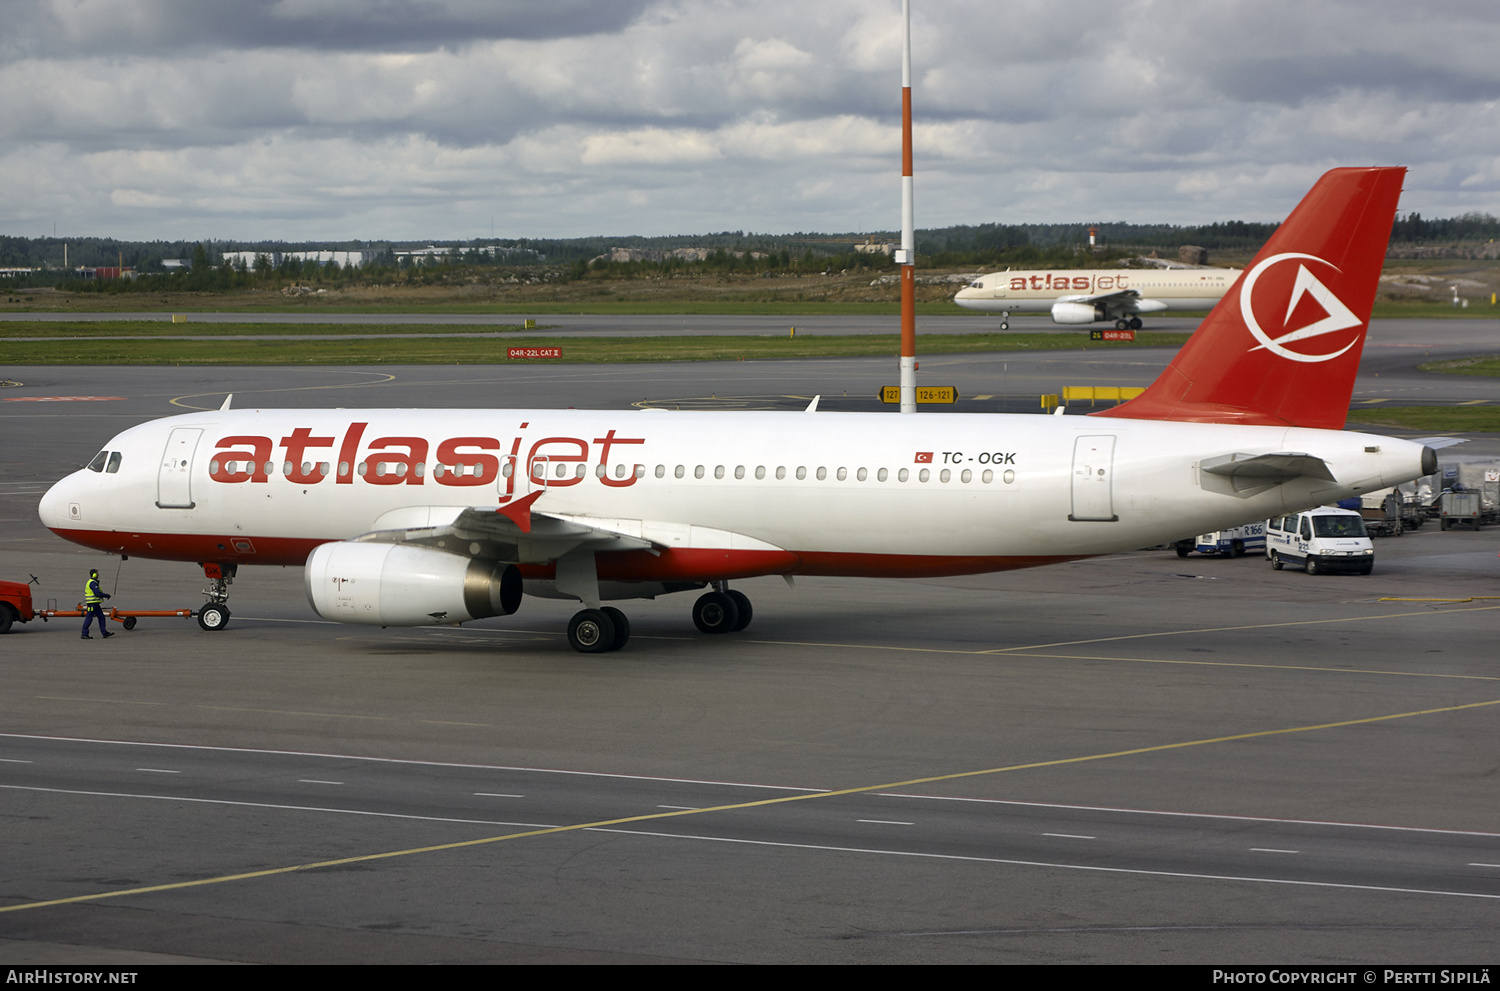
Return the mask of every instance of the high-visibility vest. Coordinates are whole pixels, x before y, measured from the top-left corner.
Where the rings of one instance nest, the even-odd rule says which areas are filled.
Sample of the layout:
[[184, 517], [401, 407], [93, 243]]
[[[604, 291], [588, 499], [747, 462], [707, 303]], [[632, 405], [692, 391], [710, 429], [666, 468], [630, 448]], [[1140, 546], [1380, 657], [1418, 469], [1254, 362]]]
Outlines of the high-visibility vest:
[[102, 595], [99, 589], [97, 579], [90, 578], [86, 583], [84, 601], [86, 606], [95, 606], [102, 604]]

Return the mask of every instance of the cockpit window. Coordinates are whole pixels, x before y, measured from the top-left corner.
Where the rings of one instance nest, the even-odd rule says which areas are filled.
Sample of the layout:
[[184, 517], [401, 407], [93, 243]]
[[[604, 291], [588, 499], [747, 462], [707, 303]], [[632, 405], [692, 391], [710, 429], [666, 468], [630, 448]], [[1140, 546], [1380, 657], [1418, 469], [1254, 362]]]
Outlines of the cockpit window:
[[88, 465], [88, 469], [95, 472], [99, 472], [103, 471], [109, 456], [109, 452], [105, 451], [101, 451]]
[[106, 473], [117, 473], [121, 464], [122, 456], [121, 452], [112, 452], [109, 457], [108, 463], [106, 469]]

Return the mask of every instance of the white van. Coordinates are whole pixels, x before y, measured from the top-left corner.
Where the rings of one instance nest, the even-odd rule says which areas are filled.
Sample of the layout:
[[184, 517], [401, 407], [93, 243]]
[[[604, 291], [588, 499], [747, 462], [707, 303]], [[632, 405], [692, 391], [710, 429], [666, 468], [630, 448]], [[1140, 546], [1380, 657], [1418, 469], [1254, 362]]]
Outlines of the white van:
[[1281, 570], [1286, 563], [1303, 564], [1308, 574], [1342, 571], [1366, 575], [1372, 573], [1374, 550], [1359, 511], [1322, 507], [1309, 511], [1268, 520], [1266, 526], [1266, 555], [1275, 569]]

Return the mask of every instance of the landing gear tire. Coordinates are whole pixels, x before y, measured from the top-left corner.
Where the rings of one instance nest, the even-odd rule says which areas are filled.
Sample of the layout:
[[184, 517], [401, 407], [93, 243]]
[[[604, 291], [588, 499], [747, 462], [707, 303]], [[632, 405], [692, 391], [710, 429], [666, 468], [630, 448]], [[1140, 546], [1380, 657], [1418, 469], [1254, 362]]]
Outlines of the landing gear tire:
[[602, 607], [600, 611], [609, 618], [614, 627], [614, 637], [609, 650], [616, 651], [624, 647], [629, 640], [631, 632], [629, 621], [623, 612], [617, 608], [611, 607]]
[[1123, 318], [1115, 320], [1115, 328], [1118, 330], [1125, 330], [1129, 329], [1129, 321]]
[[694, 605], [692, 615], [695, 626], [704, 634], [720, 634], [727, 633], [739, 628], [739, 607], [731, 594], [714, 591], [701, 596]]
[[1142, 328], [1143, 324], [1139, 317], [1133, 317], [1128, 322], [1128, 329], [1133, 330], [1139, 330]]
[[1175, 554], [1180, 558], [1186, 558], [1190, 552], [1191, 546], [1185, 542], [1177, 542], [1174, 545]]
[[130, 616], [122, 618], [121, 623], [122, 627], [127, 631], [133, 630], [137, 624], [137, 617]]
[[613, 623], [604, 610], [585, 609], [575, 614], [570, 621], [567, 633], [570, 645], [579, 653], [601, 653], [613, 650], [616, 633]]
[[733, 600], [738, 610], [738, 618], [733, 627], [733, 632], [738, 632], [744, 629], [750, 624], [753, 614], [753, 608], [748, 596], [736, 590], [727, 590], [725, 594]]
[[1270, 553], [1269, 557], [1271, 565], [1274, 570], [1283, 570], [1284, 563], [1278, 552], [1273, 550]]
[[215, 632], [224, 629], [230, 618], [230, 612], [226, 606], [210, 603], [204, 605], [197, 614], [197, 622], [204, 631]]
[[1008, 320], [1002, 320], [999, 327], [1000, 331], [1008, 331], [1009, 327]]

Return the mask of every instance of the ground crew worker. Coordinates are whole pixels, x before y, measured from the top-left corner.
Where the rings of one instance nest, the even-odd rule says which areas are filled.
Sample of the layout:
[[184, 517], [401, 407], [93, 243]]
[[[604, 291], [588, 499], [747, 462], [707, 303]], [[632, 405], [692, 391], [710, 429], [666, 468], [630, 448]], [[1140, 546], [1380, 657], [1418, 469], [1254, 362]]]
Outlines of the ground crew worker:
[[114, 634], [107, 630], [101, 602], [112, 597], [107, 593], [103, 593], [99, 583], [99, 572], [95, 569], [91, 569], [85, 586], [84, 607], [84, 622], [82, 630], [82, 639], [93, 639], [89, 633], [90, 624], [97, 619], [99, 630], [104, 638], [111, 638]]

